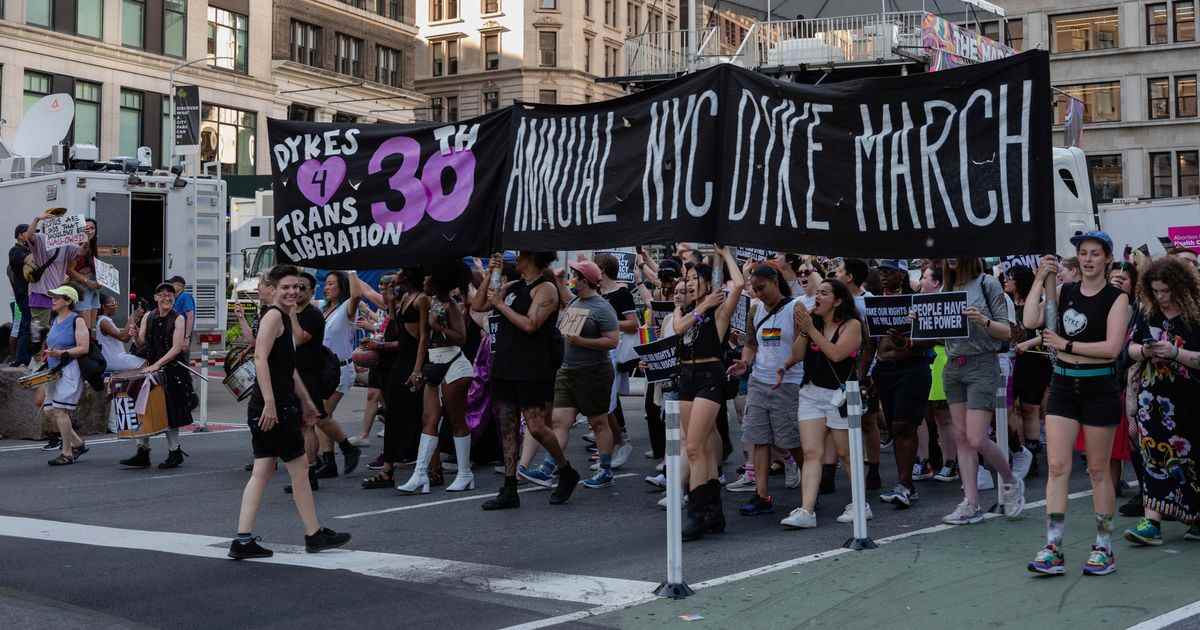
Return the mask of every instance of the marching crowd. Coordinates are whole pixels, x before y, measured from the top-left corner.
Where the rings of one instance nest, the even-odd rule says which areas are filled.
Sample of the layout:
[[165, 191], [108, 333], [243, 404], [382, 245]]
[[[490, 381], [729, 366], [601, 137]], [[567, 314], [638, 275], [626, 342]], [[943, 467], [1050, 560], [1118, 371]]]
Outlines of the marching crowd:
[[[1036, 574], [1064, 574], [1063, 540], [1069, 479], [1076, 450], [1085, 454], [1097, 535], [1082, 572], [1098, 576], [1114, 572], [1113, 517], [1125, 462], [1129, 462], [1141, 490], [1119, 512], [1142, 519], [1122, 535], [1134, 545], [1161, 545], [1165, 521], [1183, 523], [1187, 540], [1200, 540], [1200, 473], [1192, 450], [1200, 407], [1200, 280], [1194, 251], [1177, 248], [1154, 260], [1141, 253], [1117, 262], [1107, 233], [1089, 232], [1073, 236], [1074, 258], [1043, 257], [1039, 265], [987, 268], [980, 258], [872, 261], [783, 254], [754, 258], [720, 246], [705, 252], [684, 243], [657, 257], [638, 247], [634, 283], [621, 283], [621, 260], [608, 252], [579, 258], [556, 270], [556, 253], [527, 251], [395, 270], [374, 289], [352, 272], [331, 271], [323, 281], [324, 307], [315, 305], [316, 276], [285, 264], [261, 277], [257, 318], [237, 317], [251, 342], [256, 378], [248, 409], [252, 457], [231, 558], [271, 556], [253, 536], [256, 513], [277, 459], [285, 463], [310, 552], [342, 545], [351, 537], [320, 526], [312, 499], [320, 479], [355, 472], [377, 416], [384, 418], [383, 447], [361, 487], [413, 495], [474, 490], [473, 464], [502, 461], [503, 486], [483, 510], [519, 509], [521, 480], [550, 488], [549, 504], [565, 504], [576, 490], [607, 488], [634, 451], [620, 400], [641, 366], [635, 346], [671, 338], [679, 364], [673, 378], [647, 385], [644, 404], [652, 459], [666, 456], [664, 410], [678, 406], [684, 446], [685, 541], [725, 531], [724, 493], [746, 494], [737, 511], [746, 517], [775, 513], [767, 478], [782, 469], [795, 506], [779, 523], [787, 529], [816, 528], [819, 496], [833, 493], [839, 472], [860, 476], [881, 502], [903, 510], [919, 503], [919, 480], [962, 484], [962, 500], [943, 522], [963, 526], [985, 520], [980, 495], [998, 475], [1000, 506], [1012, 518], [1024, 510], [1026, 479], [1046, 476], [1046, 542], [1027, 567]], [[69, 421], [79, 390], [90, 336], [95, 335], [110, 369], [138, 369], [158, 375], [168, 402], [168, 468], [183, 462], [176, 431], [191, 421], [190, 377], [176, 361], [186, 350], [191, 321], [179, 308], [179, 286], [166, 281], [155, 292], [155, 307], [122, 330], [113, 323], [116, 301], [81, 295], [70, 279], [99, 294], [87, 275], [87, 246], [60, 253], [26, 289], [17, 361], [27, 360], [28, 308], [50, 308], [43, 339], [48, 364], [67, 363], [45, 397], [62, 439], [56, 465], [70, 464], [88, 449]], [[872, 330], [867, 326], [867, 297], [948, 291], [965, 293], [966, 336], [938, 340], [914, 339], [907, 328]], [[355, 381], [356, 365], [368, 368], [368, 400], [360, 434], [347, 436], [332, 416]], [[866, 465], [857, 469], [849, 459], [849, 381], [861, 389]], [[571, 460], [566, 441], [577, 420], [588, 424], [589, 461]], [[48, 259], [35, 221], [16, 237], [37, 267]], [[897, 484], [882, 489], [880, 449], [894, 449]], [[1007, 435], [996, 432], [997, 393], [1006, 391]], [[143, 440], [125, 466], [149, 466], [149, 444]], [[668, 482], [661, 465], [645, 482], [664, 488]], [[730, 420], [740, 425], [740, 442], [730, 440]], [[853, 505], [835, 519], [853, 522]], [[334, 446], [344, 455], [340, 474]]]

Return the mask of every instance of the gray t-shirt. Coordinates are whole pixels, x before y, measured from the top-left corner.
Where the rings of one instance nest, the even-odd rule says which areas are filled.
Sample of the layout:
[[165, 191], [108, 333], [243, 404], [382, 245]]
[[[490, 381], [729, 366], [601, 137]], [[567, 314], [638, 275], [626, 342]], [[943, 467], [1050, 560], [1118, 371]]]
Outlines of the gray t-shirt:
[[[1003, 289], [995, 277], [988, 275], [982, 275], [967, 283], [964, 288], [956, 289], [944, 288], [945, 291], [966, 291], [966, 306], [978, 308], [986, 317], [1006, 325], [1010, 323], [1008, 310]], [[946, 339], [946, 349], [948, 357], [972, 356], [999, 352], [1003, 342], [992, 338], [980, 325], [968, 323], [969, 337], [965, 339]]]
[[[590, 339], [601, 338], [605, 333], [618, 330], [618, 318], [614, 309], [604, 297], [597, 295], [587, 298], [577, 298], [568, 304], [568, 309], [583, 309], [588, 311], [588, 316], [580, 333], [580, 337]], [[583, 348], [564, 341], [564, 352], [563, 367], [576, 368], [592, 366], [609, 363], [609, 351]]]

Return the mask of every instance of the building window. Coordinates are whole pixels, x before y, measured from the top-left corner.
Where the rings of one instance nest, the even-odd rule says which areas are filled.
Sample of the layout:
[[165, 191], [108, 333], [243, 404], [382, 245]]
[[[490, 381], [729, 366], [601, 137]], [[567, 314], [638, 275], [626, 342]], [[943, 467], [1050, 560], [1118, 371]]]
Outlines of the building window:
[[1109, 10], [1053, 16], [1050, 17], [1052, 52], [1056, 53], [1075, 52], [1115, 48], [1119, 46], [1119, 10], [1115, 8]]
[[487, 91], [483, 93], [483, 112], [486, 113], [495, 111], [499, 109], [499, 95], [498, 91]]
[[23, 109], [27, 111], [42, 98], [50, 93], [52, 79], [50, 75], [42, 73], [30, 71], [26, 71], [24, 75], [24, 96]]
[[381, 46], [377, 46], [376, 82], [395, 87], [401, 87], [403, 83], [403, 55], [401, 51]]
[[542, 10], [557, 10], [557, 0], [540, 0], [540, 4], [539, 8]]
[[292, 121], [315, 122], [315, 108], [308, 106], [296, 104], [291, 104], [288, 109], [288, 120]]
[[1182, 151], [1177, 153], [1178, 159], [1178, 187], [1180, 196], [1193, 196], [1200, 195], [1200, 151]]
[[76, 81], [74, 87], [75, 112], [74, 127], [74, 143], [100, 146], [100, 134], [101, 84], [83, 81]]
[[1147, 44], [1159, 44], [1168, 43], [1168, 18], [1167, 3], [1146, 5], [1147, 39]]
[[1023, 50], [1024, 34], [1023, 19], [1018, 18], [1008, 20], [1006, 27], [1006, 39], [1005, 43], [1012, 48], [1017, 51]]
[[627, 2], [627, 30], [630, 35], [638, 34], [640, 31], [640, 7], [632, 2]]
[[604, 23], [609, 26], [615, 27], [617, 19], [617, 12], [615, 0], [604, 0], [605, 4]]
[[26, 5], [26, 23], [49, 28], [53, 28], [53, 19], [52, 0], [27, 0]]
[[164, 0], [163, 49], [164, 54], [181, 58], [185, 56], [187, 0]]
[[1170, 118], [1170, 96], [1169, 79], [1165, 78], [1153, 78], [1148, 80], [1149, 110], [1149, 119], [1165, 119]]
[[378, 0], [377, 5], [377, 13], [382, 16], [396, 20], [402, 20], [404, 16], [403, 5], [402, 0]]
[[223, 175], [255, 175], [257, 113], [209, 104], [202, 104], [201, 143], [200, 153], [202, 163], [218, 161]]
[[143, 92], [123, 89], [120, 92], [119, 133], [119, 155], [129, 157], [135, 157], [142, 140], [142, 132]]
[[557, 33], [553, 31], [539, 31], [539, 66], [544, 67], [557, 67]]
[[76, 33], [80, 35], [100, 39], [103, 33], [103, 0], [77, 0], [76, 9]]
[[647, 26], [649, 31], [653, 33], [661, 33], [663, 24], [662, 19], [662, 14], [657, 11], [648, 10]]
[[495, 70], [499, 69], [500, 63], [500, 37], [499, 33], [492, 33], [483, 36], [484, 60], [484, 70]]
[[455, 122], [459, 120], [459, 100], [457, 96], [445, 96], [447, 122]]
[[144, 48], [145, 3], [141, 0], [123, 0], [122, 11], [122, 41], [123, 45], [136, 48]]
[[231, 12], [224, 9], [208, 6], [208, 57], [212, 66], [233, 70], [244, 73], [248, 71], [248, 20], [247, 16]]
[[539, 102], [543, 104], [549, 104], [553, 105], [558, 103], [557, 94], [557, 90], [539, 90]]
[[431, 45], [432, 77], [441, 77], [444, 73], [444, 42], [433, 42]]
[[1170, 152], [1149, 153], [1151, 186], [1151, 198], [1162, 198], [1171, 197], [1173, 193], [1172, 184], [1172, 157]]
[[482, 13], [486, 15], [500, 13], [501, 9], [501, 5], [500, 0], [482, 0]]
[[592, 52], [594, 41], [592, 37], [584, 37], [584, 70], [587, 74], [592, 72]]
[[319, 50], [321, 38], [321, 31], [320, 27], [292, 19], [291, 26], [291, 60], [319, 68], [321, 64]]
[[612, 46], [605, 46], [605, 76], [612, 77], [619, 76], [620, 72], [619, 63], [619, 49]]
[[444, 102], [442, 97], [431, 97], [430, 106], [430, 118], [432, 122], [444, 122]]
[[459, 71], [459, 60], [460, 44], [459, 40], [455, 39], [446, 41], [447, 59], [447, 75], [457, 75]]
[[1176, 104], [1176, 117], [1197, 117], [1197, 75], [1191, 75], [1176, 77], [1175, 82]]
[[1121, 121], [1121, 86], [1119, 81], [1099, 83], [1076, 85], [1059, 86], [1059, 90], [1067, 94], [1055, 93], [1054, 107], [1056, 124], [1062, 124], [1065, 120], [1068, 109], [1068, 95], [1081, 100], [1085, 106], [1083, 118], [1084, 123]]
[[332, 122], [337, 123], [350, 124], [354, 124], [358, 122], [358, 116], [342, 112], [336, 112], [332, 118]]
[[458, 0], [430, 0], [430, 18], [433, 22], [458, 19], [459, 13]]
[[1114, 199], [1123, 196], [1122, 160], [1120, 155], [1096, 155], [1087, 157], [1087, 164], [1091, 177], [1093, 188], [1097, 196], [1097, 203], [1109, 203]]
[[1174, 14], [1174, 33], [1176, 42], [1189, 42], [1195, 40], [1196, 32], [1195, 26], [1196, 22], [1196, 6], [1194, 0], [1186, 0], [1173, 2]]
[[335, 70], [340, 73], [357, 77], [362, 77], [361, 51], [363, 43], [361, 39], [338, 33], [336, 39]]

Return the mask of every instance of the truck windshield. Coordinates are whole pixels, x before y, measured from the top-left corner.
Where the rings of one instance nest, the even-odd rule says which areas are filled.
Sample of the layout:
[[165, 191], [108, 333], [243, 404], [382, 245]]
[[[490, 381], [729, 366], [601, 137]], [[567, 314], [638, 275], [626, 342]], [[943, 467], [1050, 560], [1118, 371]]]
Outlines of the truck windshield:
[[269, 270], [274, 266], [275, 250], [273, 245], [262, 245], [258, 250], [255, 256], [250, 277], [258, 277], [260, 274]]

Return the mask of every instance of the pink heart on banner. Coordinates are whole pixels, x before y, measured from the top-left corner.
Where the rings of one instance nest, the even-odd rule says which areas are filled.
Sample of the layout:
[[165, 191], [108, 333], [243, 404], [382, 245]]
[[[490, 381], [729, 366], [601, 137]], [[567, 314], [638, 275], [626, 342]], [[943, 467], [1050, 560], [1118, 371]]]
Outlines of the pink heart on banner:
[[345, 178], [347, 165], [341, 156], [331, 156], [323, 162], [317, 159], [310, 159], [301, 164], [297, 172], [297, 183], [303, 195], [316, 205], [324, 205], [334, 196]]

